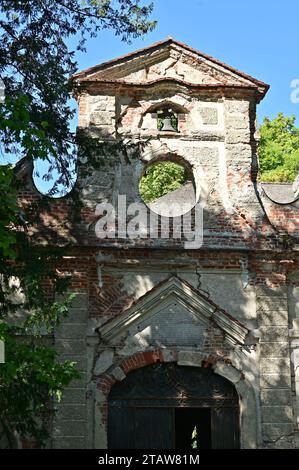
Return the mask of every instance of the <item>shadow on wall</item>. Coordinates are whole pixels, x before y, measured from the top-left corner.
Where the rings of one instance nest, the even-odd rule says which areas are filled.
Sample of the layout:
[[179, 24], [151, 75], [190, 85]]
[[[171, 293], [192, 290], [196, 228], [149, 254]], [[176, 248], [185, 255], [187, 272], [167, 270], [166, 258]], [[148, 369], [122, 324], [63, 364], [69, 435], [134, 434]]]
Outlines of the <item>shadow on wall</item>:
[[[32, 182], [30, 169], [17, 175], [26, 183], [24, 192], [20, 194], [20, 201], [26, 218], [26, 211], [34, 211], [39, 214], [39, 221], [28, 228], [35, 240], [41, 243], [67, 245], [72, 239], [75, 245], [72, 249], [76, 259], [68, 267], [68, 272], [78, 281], [78, 272], [85, 280], [90, 274], [89, 287], [89, 310], [91, 315], [97, 316], [102, 324], [117, 315], [160, 282], [171, 274], [180, 275], [196, 288], [203, 291], [218, 305], [251, 329], [259, 327], [261, 319], [265, 334], [261, 342], [263, 353], [261, 368], [266, 389], [280, 386], [288, 394], [290, 375], [286, 369], [287, 350], [283, 358], [272, 356], [273, 345], [277, 339], [277, 333], [272, 331], [273, 311], [275, 312], [275, 324], [287, 326], [285, 297], [277, 294], [277, 284], [281, 282], [281, 266], [277, 263], [272, 252], [261, 261], [253, 254], [248, 258], [246, 250], [264, 247], [284, 253], [284, 243], [279, 234], [267, 221], [265, 214], [261, 209], [253, 222], [248, 214], [237, 210], [232, 214], [228, 214], [214, 195], [204, 209], [204, 244], [200, 250], [185, 250], [182, 240], [157, 239], [154, 244], [152, 238], [126, 239], [99, 239], [94, 236], [94, 226], [96, 222], [95, 209], [97, 203], [118, 193], [118, 189], [122, 183], [121, 178], [122, 164], [134, 172], [134, 165], [142, 166], [138, 153], [134, 158], [128, 151], [126, 156], [109, 152], [106, 146], [105, 158], [100, 158], [95, 168], [87, 169], [84, 178], [79, 179], [73, 194], [77, 194], [75, 190], [89, 190], [89, 186], [93, 189], [78, 200], [70, 195], [59, 200], [45, 198], [36, 191]], [[105, 247], [109, 259], [103, 262], [103, 286], [99, 289], [95, 257], [101, 247]], [[246, 355], [242, 360], [247, 369], [247, 376], [257, 388], [257, 364]], [[265, 285], [268, 279], [274, 284], [273, 290], [270, 283], [266, 296], [260, 295], [256, 306], [255, 287], [257, 270], [260, 284]], [[126, 248], [125, 258], [122, 262], [115, 248]], [[140, 200], [137, 181], [131, 194]], [[217, 253], [215, 249], [228, 249], [228, 257], [221, 252]], [[275, 301], [267, 307], [268, 298], [275, 295]], [[275, 373], [269, 373], [270, 365], [277, 369]], [[87, 250], [83, 246], [90, 250], [87, 267], [86, 256]], [[153, 246], [160, 249], [148, 251]], [[137, 248], [144, 254], [139, 256]], [[218, 273], [207, 272], [213, 269]], [[76, 246], [81, 248], [76, 253]], [[87, 165], [82, 161], [81, 166]], [[210, 257], [210, 250], [214, 251]]]

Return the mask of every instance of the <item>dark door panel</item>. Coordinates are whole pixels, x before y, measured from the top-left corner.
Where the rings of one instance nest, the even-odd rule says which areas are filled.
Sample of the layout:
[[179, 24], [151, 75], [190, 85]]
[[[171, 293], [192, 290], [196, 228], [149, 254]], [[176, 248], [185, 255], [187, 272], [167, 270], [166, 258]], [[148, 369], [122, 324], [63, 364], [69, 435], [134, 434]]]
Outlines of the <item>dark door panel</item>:
[[134, 436], [134, 408], [119, 406], [109, 406], [108, 423], [108, 448], [113, 449], [131, 449], [133, 444], [132, 439], [133, 434]]
[[155, 364], [138, 370], [131, 373], [121, 382], [113, 387], [110, 393], [108, 403], [108, 447], [116, 449], [190, 449], [190, 445], [194, 449], [210, 448], [227, 449], [239, 448], [239, 412], [238, 395], [233, 385], [227, 380], [208, 369], [178, 366], [173, 364]]
[[174, 432], [173, 421], [173, 410], [170, 408], [135, 408], [135, 449], [174, 449], [174, 441], [173, 436]]
[[173, 410], [170, 408], [146, 408], [130, 406], [131, 407], [115, 406], [109, 407], [108, 432], [108, 447], [111, 449], [174, 449], [174, 439]]
[[212, 411], [212, 449], [234, 449], [239, 448], [239, 443], [240, 439], [239, 434], [239, 413], [237, 407], [222, 407], [218, 408], [214, 408]]

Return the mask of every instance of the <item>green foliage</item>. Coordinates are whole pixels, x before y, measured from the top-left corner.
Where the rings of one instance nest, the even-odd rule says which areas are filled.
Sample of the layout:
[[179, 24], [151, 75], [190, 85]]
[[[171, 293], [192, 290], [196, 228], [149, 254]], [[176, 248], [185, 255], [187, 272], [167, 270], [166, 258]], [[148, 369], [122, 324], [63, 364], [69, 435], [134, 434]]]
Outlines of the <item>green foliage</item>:
[[197, 449], [198, 447], [198, 442], [197, 438], [198, 439], [197, 427], [196, 425], [193, 429], [191, 437], [191, 448], [193, 449]]
[[157, 127], [158, 131], [162, 131], [164, 124], [164, 118], [158, 114], [157, 119]]
[[171, 124], [174, 130], [177, 131], [178, 131], [178, 120], [177, 116], [173, 113], [172, 112], [171, 119]]
[[10, 225], [16, 222], [17, 205], [16, 202], [16, 193], [12, 186], [13, 172], [12, 167], [8, 165], [6, 166], [0, 166], [0, 250], [6, 257], [15, 258], [15, 252], [12, 247], [16, 240], [15, 233], [11, 229]]
[[145, 175], [140, 179], [139, 188], [140, 194], [144, 202], [148, 203], [172, 191], [181, 187], [187, 180], [186, 172], [184, 167], [173, 162], [168, 161], [166, 162], [161, 162], [152, 165], [147, 169]]
[[259, 160], [261, 176], [262, 181], [277, 182], [293, 182], [298, 173], [299, 169], [299, 130], [295, 125], [295, 116], [290, 117], [286, 117], [283, 113], [279, 113], [277, 117], [271, 121], [266, 117], [263, 123], [260, 127], [260, 135], [261, 137], [259, 149]]
[[[75, 175], [75, 166], [77, 147], [77, 135], [70, 131], [69, 123], [75, 112], [69, 105], [71, 85], [68, 81], [69, 77], [76, 72], [75, 51], [69, 47], [72, 37], [76, 39], [76, 50], [85, 51], [85, 43], [88, 36], [96, 37], [101, 30], [109, 28], [124, 41], [130, 42], [130, 38], [136, 38], [152, 30], [155, 26], [155, 22], [148, 19], [153, 9], [153, 4], [142, 5], [140, 0], [55, 0], [48, 2], [37, 0], [20, 1], [16, 0], [0, 0], [0, 76], [5, 85], [5, 93], [7, 97], [1, 112], [5, 117], [5, 124], [0, 126], [0, 137], [2, 146], [6, 153], [16, 155], [20, 158], [29, 157], [35, 161], [40, 158], [49, 162], [49, 171], [43, 176], [47, 180], [53, 180], [51, 195], [57, 194], [62, 185], [66, 190], [72, 188]], [[17, 106], [18, 100], [23, 100], [22, 106]]]
[[[60, 278], [55, 268], [55, 264], [67, 249], [38, 247], [31, 243], [25, 232], [15, 230], [15, 244], [10, 247], [13, 257], [10, 252], [0, 251], [0, 337], [5, 343], [5, 363], [0, 365], [0, 439], [2, 433], [9, 447], [16, 447], [16, 432], [22, 438], [33, 438], [39, 447], [44, 446], [48, 435], [48, 424], [45, 418], [53, 413], [53, 407], [52, 398], [61, 395], [63, 388], [74, 378], [79, 377], [74, 363], [67, 362], [59, 363], [53, 348], [42, 346], [43, 340], [41, 332], [47, 333], [50, 338], [56, 325], [68, 314], [70, 302], [74, 299], [74, 294], [67, 296], [63, 301], [56, 301], [53, 295], [65, 292], [69, 283], [68, 278]], [[49, 296], [48, 283], [53, 287], [52, 296]], [[18, 316], [19, 311], [23, 311], [23, 321]], [[10, 319], [9, 323], [5, 322], [8, 316]]]
[[16, 431], [22, 437], [30, 437], [34, 436], [38, 447], [42, 447], [49, 434], [49, 422], [53, 409], [49, 401], [52, 397], [60, 400], [63, 389], [72, 379], [79, 377], [79, 373], [74, 369], [74, 364], [69, 361], [59, 363], [56, 358], [56, 352], [51, 348], [37, 344], [36, 340], [25, 341], [20, 335], [25, 335], [23, 328], [14, 328], [4, 323], [0, 323], [0, 337], [5, 343], [6, 362], [0, 365], [0, 424], [0, 439], [4, 437], [11, 448], [16, 447], [15, 436]]
[[[152, 11], [152, 5], [142, 6], [140, 0], [55, 0], [48, 2], [37, 0], [0, 0], [0, 76], [5, 85], [5, 99], [0, 105], [0, 131], [1, 153], [13, 155], [33, 163], [40, 159], [49, 161], [49, 170], [44, 179], [53, 179], [52, 195], [57, 194], [61, 185], [67, 190], [72, 187], [74, 178], [73, 164], [78, 153], [95, 162], [94, 153], [101, 144], [79, 133], [73, 134], [69, 128], [69, 123], [75, 112], [68, 106], [71, 88], [67, 78], [76, 71], [75, 53], [68, 45], [73, 35], [79, 38], [76, 49], [83, 51], [87, 36], [95, 37], [100, 30], [109, 28], [126, 41], [152, 30], [156, 23], [147, 20]], [[39, 447], [44, 445], [48, 435], [47, 419], [53, 412], [53, 397], [59, 398], [65, 386], [78, 375], [74, 364], [69, 362], [60, 363], [53, 349], [44, 345], [40, 334], [42, 329], [51, 335], [54, 328], [68, 312], [71, 295], [63, 301], [55, 301], [56, 295], [66, 293], [69, 279], [60, 276], [56, 269], [68, 249], [37, 246], [31, 239], [28, 228], [41, 222], [39, 215], [46, 202], [46, 197], [21, 209], [18, 205], [17, 195], [23, 184], [21, 179], [17, 180], [11, 166], [3, 164], [0, 168], [0, 338], [5, 341], [6, 363], [0, 365], [0, 432], [6, 439], [8, 447], [16, 447], [16, 433], [22, 438], [33, 438]], [[23, 322], [14, 314], [21, 311], [24, 316]]]

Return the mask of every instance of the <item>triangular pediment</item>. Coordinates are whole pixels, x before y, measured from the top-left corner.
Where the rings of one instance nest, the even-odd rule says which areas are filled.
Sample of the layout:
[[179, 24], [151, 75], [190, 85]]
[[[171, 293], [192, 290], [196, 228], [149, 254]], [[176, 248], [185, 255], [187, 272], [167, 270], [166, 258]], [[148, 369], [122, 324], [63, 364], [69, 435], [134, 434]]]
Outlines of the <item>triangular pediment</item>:
[[256, 88], [263, 94], [267, 91], [268, 85], [225, 64], [182, 43], [171, 38], [167, 39], [127, 55], [96, 66], [92, 67], [74, 75], [73, 80], [78, 81], [113, 81], [132, 84], [151, 84], [157, 81], [170, 80], [176, 80], [181, 83], [187, 83], [192, 85], [233, 86]]
[[137, 336], [141, 331], [144, 337], [150, 334], [157, 344], [162, 343], [167, 346], [176, 341], [180, 343], [187, 341], [186, 346], [196, 344], [197, 348], [203, 341], [208, 327], [211, 323], [223, 331], [226, 340], [234, 344], [244, 344], [249, 331], [248, 329], [185, 281], [177, 277], [173, 276], [165, 281], [160, 283], [135, 302], [132, 306], [110, 321], [98, 328], [99, 333], [104, 340], [109, 341], [121, 336], [129, 331]]

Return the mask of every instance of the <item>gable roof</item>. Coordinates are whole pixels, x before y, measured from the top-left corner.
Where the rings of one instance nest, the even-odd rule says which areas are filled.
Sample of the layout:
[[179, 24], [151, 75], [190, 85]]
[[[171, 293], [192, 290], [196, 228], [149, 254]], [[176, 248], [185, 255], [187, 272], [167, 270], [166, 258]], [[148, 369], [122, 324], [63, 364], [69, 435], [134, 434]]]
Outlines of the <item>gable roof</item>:
[[91, 76], [97, 72], [104, 71], [115, 66], [124, 64], [144, 54], [169, 47], [173, 46], [177, 46], [186, 51], [196, 55], [201, 58], [206, 60], [215, 65], [220, 67], [242, 79], [249, 82], [256, 87], [261, 88], [264, 96], [270, 86], [267, 84], [224, 63], [185, 44], [170, 37], [166, 39], [155, 43], [151, 45], [119, 57], [83, 70], [80, 72], [75, 74], [71, 77], [71, 81], [80, 82], [87, 80], [89, 81], [93, 78]]

